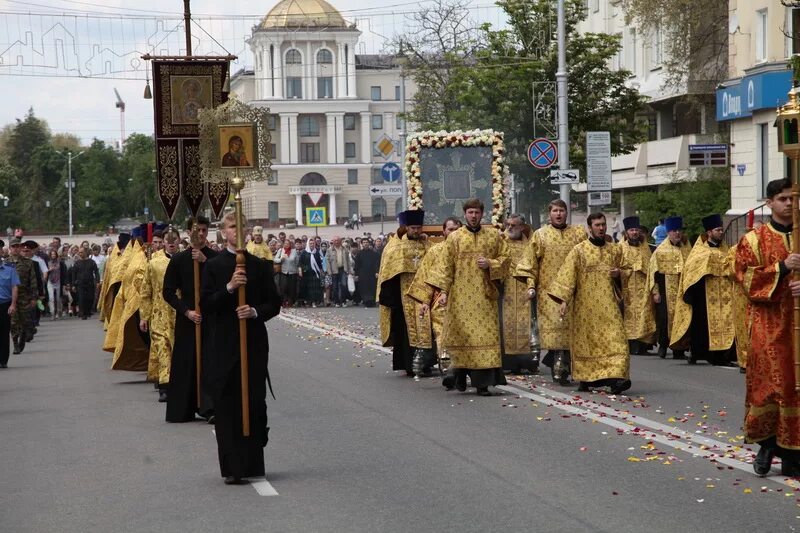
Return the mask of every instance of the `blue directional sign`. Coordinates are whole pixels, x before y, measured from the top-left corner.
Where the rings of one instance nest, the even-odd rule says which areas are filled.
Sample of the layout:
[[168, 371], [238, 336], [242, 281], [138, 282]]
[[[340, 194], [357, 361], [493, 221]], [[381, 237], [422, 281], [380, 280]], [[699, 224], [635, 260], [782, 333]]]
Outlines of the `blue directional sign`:
[[558, 155], [556, 145], [548, 139], [544, 138], [537, 138], [529, 145], [527, 154], [530, 163], [535, 167], [539, 169], [546, 169], [552, 166], [557, 161]]
[[306, 207], [306, 226], [316, 227], [321, 226], [326, 226], [326, 211], [327, 211], [325, 207]]
[[399, 180], [401, 174], [401, 170], [399, 166], [395, 163], [390, 162], [383, 165], [381, 169], [381, 174], [385, 182], [393, 183]]

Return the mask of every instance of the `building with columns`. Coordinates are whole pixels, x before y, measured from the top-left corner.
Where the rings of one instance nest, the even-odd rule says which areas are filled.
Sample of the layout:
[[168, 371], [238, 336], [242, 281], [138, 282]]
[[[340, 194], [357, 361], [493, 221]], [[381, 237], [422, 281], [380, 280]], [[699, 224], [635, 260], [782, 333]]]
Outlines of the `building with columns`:
[[254, 29], [248, 42], [255, 58], [254, 69], [239, 72], [232, 77], [231, 90], [242, 102], [269, 108], [273, 175], [268, 181], [250, 184], [242, 192], [245, 215], [252, 221], [270, 226], [296, 221], [298, 225], [305, 225], [305, 209], [322, 193], [317, 205], [326, 207], [331, 226], [357, 213], [365, 220], [382, 216], [392, 218], [402, 209], [400, 197], [370, 198], [369, 185], [384, 182], [380, 170], [386, 162], [400, 163], [400, 142], [403, 135], [401, 113], [401, 86], [405, 86], [405, 99], [411, 102], [414, 88], [411, 80], [400, 81], [402, 72], [393, 56], [356, 54], [361, 32], [325, 0], [280, 0]]

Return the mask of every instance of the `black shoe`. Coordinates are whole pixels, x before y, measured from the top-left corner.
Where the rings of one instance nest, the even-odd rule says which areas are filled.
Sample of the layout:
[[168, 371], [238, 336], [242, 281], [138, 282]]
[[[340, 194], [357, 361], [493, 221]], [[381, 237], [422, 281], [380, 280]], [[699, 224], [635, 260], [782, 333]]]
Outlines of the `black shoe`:
[[206, 420], [209, 425], [214, 425], [215, 423], [215, 416], [216, 415], [212, 414], [208, 416]]
[[[753, 463], [754, 472], [761, 477], [766, 477], [771, 469], [772, 462], [776, 452], [776, 447], [773, 445], [766, 445], [762, 444], [758, 453]], [[783, 471], [783, 464], [782, 469]]]
[[478, 387], [476, 393], [479, 396], [490, 396], [494, 395], [488, 390], [488, 387]]
[[447, 375], [443, 377], [442, 381], [442, 385], [449, 391], [454, 389], [455, 387], [455, 376], [451, 375]]
[[159, 392], [158, 403], [163, 403], [167, 402], [167, 391], [164, 389], [160, 389]]
[[12, 336], [13, 348], [13, 354], [19, 354], [20, 352], [18, 337], [14, 336], [13, 338]]
[[[687, 359], [687, 358], [684, 351], [680, 350], [678, 351], [673, 351], [673, 360], [682, 360]], [[693, 360], [691, 356], [691, 354], [689, 360], [691, 361]], [[691, 362], [690, 362], [690, 364], [695, 364]]]
[[666, 348], [659, 348], [658, 355], [660, 358], [665, 359], [666, 357]]
[[795, 478], [800, 478], [800, 463], [793, 461], [789, 461], [785, 459], [782, 459], [781, 470], [781, 475], [783, 476]]
[[3, 363], [0, 363], [0, 369], [5, 369], [7, 368], [7, 364]]
[[590, 390], [589, 386], [587, 382], [581, 381], [577, 390], [579, 392], [590, 392]]
[[744, 367], [740, 367], [739, 369], [739, 373], [742, 374], [746, 374], [746, 368]]
[[18, 345], [18, 350], [20, 350], [16, 353], [20, 353], [24, 350], [26, 343], [25, 339], [21, 337], [19, 340]]
[[571, 385], [571, 381], [566, 377], [562, 377], [557, 380], [557, 383], [562, 386], [569, 386]]
[[632, 385], [631, 380], [627, 379], [618, 379], [615, 384], [610, 387], [610, 392], [615, 395], [618, 395], [628, 390]]
[[224, 483], [227, 485], [242, 485], [247, 484], [249, 483], [245, 480], [237, 477], [229, 476], [224, 479]]

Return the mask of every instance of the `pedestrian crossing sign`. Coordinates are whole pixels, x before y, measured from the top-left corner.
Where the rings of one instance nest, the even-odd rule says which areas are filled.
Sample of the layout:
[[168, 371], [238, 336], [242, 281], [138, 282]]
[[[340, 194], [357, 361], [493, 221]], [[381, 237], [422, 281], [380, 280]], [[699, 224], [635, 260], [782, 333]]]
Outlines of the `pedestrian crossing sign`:
[[306, 226], [315, 227], [326, 226], [326, 207], [306, 207]]

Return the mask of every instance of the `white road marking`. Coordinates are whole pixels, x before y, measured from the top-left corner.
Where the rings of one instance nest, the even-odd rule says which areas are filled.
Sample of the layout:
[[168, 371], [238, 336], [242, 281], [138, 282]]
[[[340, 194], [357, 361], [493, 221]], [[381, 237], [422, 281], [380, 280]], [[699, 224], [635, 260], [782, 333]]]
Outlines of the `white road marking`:
[[[713, 459], [718, 463], [746, 472], [753, 475], [752, 465], [740, 459], [724, 456], [725, 452], [742, 458], [746, 455], [742, 452], [736, 453], [731, 445], [702, 435], [689, 433], [677, 427], [672, 427], [650, 419], [620, 411], [600, 405], [588, 399], [581, 398], [581, 408], [564, 402], [574, 402], [576, 397], [544, 388], [537, 389], [542, 394], [536, 394], [520, 388], [506, 385], [496, 387], [503, 391], [533, 400], [542, 404], [610, 426], [630, 434], [634, 426], [647, 428], [651, 431], [640, 435], [658, 443], [700, 458]], [[283, 320], [346, 340], [366, 343], [368, 347], [391, 354], [391, 350], [382, 346], [378, 339], [351, 333], [332, 325], [316, 320], [312, 321], [292, 313], [278, 315]], [[800, 482], [778, 475], [774, 475], [762, 479], [800, 490]], [[704, 450], [701, 446], [712, 448]]]
[[250, 482], [251, 486], [255, 489], [260, 496], [277, 496], [279, 495], [275, 488], [270, 484], [268, 480], [264, 479], [256, 480], [251, 480]]

